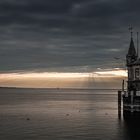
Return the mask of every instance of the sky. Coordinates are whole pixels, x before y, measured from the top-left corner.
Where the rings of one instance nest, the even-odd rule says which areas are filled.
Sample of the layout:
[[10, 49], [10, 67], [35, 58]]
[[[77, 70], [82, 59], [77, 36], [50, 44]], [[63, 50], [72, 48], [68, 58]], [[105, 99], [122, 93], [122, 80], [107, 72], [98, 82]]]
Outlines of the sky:
[[[129, 46], [130, 38], [130, 34], [128, 29], [131, 24], [134, 28], [134, 40], [136, 43], [136, 32], [139, 31], [140, 26], [140, 21], [139, 17], [140, 13], [140, 7], [139, 9], [140, 1], [138, 0], [133, 1], [131, 0], [0, 0], [0, 81], [0, 86], [17, 86], [21, 82], [23, 86], [28, 80], [25, 82], [22, 81], [23, 75], [28, 73], [35, 77], [35, 74], [41, 77], [40, 73], [47, 75], [50, 73], [52, 74], [57, 73], [61, 74], [63, 79], [63, 74], [68, 73], [74, 76], [74, 73], [89, 73], [88, 77], [92, 74], [98, 72], [115, 71], [118, 67], [120, 70], [125, 69], [125, 57]], [[12, 78], [16, 79], [15, 73], [21, 75], [21, 81], [14, 84], [15, 80], [5, 82], [2, 78], [4, 73], [6, 81], [10, 77], [5, 74], [12, 74]], [[53, 82], [52, 82], [51, 86], [59, 86]], [[31, 84], [33, 87], [33, 82], [30, 82], [27, 86]], [[50, 85], [45, 84], [44, 87]], [[121, 59], [115, 59], [116, 57]]]

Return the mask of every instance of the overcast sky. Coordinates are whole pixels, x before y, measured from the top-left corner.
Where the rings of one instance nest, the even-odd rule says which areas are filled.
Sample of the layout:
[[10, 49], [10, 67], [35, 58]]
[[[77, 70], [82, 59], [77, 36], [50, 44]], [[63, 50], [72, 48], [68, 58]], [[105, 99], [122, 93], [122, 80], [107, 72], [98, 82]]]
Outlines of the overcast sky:
[[133, 0], [0, 0], [0, 72], [23, 71], [32, 71], [65, 72], [88, 72], [96, 70], [98, 68], [103, 68], [125, 67], [123, 60], [115, 60], [114, 57], [119, 57], [124, 60], [126, 53], [129, 46], [130, 38], [129, 30], [128, 29], [129, 25], [133, 25], [134, 29], [134, 39], [138, 30], [139, 32], [140, 22], [139, 16], [140, 14], [140, 0], [131, 1]]

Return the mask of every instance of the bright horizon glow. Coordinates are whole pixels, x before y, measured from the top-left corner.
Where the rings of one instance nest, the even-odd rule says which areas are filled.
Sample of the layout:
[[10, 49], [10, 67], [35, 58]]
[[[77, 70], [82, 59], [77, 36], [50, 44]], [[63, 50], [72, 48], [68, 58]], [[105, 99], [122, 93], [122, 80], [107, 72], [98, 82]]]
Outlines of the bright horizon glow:
[[127, 77], [127, 73], [126, 70], [120, 70], [119, 68], [119, 70], [105, 71], [99, 72], [95, 72], [95, 73], [103, 76], [104, 77], [108, 76], [107, 77], [110, 75], [114, 76], [118, 76]]
[[40, 73], [35, 72], [21, 73], [8, 73], [0, 74], [0, 78], [84, 78], [93, 77], [91, 76], [96, 77], [126, 77], [127, 75], [127, 74], [126, 70], [118, 69], [114, 69], [112, 70], [108, 70], [102, 71], [104, 70], [100, 71], [87, 73], [73, 73], [63, 72], [65, 73], [61, 72], [41, 72], [43, 73], [39, 72]]
[[66, 73], [58, 72], [40, 72], [13, 73], [6, 73], [0, 74], [0, 86], [5, 87], [20, 87], [31, 88], [29, 87], [38, 88], [82, 88], [100, 88], [102, 87], [107, 88], [120, 87], [120, 82], [121, 84], [122, 79], [126, 79], [127, 73], [126, 71], [121, 69], [103, 70], [100, 69], [99, 71], [86, 73], [72, 73], [64, 72]]

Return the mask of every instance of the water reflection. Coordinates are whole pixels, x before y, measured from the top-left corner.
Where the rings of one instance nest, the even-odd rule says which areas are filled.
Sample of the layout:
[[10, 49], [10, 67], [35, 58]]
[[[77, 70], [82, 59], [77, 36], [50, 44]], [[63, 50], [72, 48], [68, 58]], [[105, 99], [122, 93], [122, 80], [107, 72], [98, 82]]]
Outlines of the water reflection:
[[[57, 90], [31, 89], [5, 89], [1, 89], [0, 96], [0, 140], [25, 139], [25, 134], [27, 139], [34, 140], [38, 139], [45, 140], [47, 139], [52, 140], [66, 140], [104, 140], [104, 139], [111, 140], [140, 140], [139, 129], [140, 131], [140, 122], [139, 117], [127, 117], [123, 118], [123, 114], [119, 116], [120, 118], [119, 120], [117, 114], [118, 116], [117, 94], [113, 94], [113, 91], [109, 91], [83, 90], [67, 90], [61, 89]], [[129, 114], [125, 116], [130, 116]]]
[[120, 112], [122, 113], [120, 114], [118, 114], [118, 140], [140, 140], [140, 114], [132, 114], [134, 115], [127, 113]]
[[125, 113], [123, 117], [124, 117], [124, 125], [125, 135], [127, 136], [125, 136], [127, 140], [140, 140], [140, 114], [136, 114], [132, 115], [133, 114], [127, 114]]

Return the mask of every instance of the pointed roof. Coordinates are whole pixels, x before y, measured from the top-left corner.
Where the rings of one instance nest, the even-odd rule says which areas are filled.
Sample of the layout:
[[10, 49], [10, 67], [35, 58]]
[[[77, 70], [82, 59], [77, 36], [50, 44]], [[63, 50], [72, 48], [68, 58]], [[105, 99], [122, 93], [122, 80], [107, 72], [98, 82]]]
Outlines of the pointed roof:
[[133, 39], [132, 37], [131, 40], [129, 48], [128, 53], [127, 55], [130, 56], [137, 56], [137, 55], [134, 44]]

